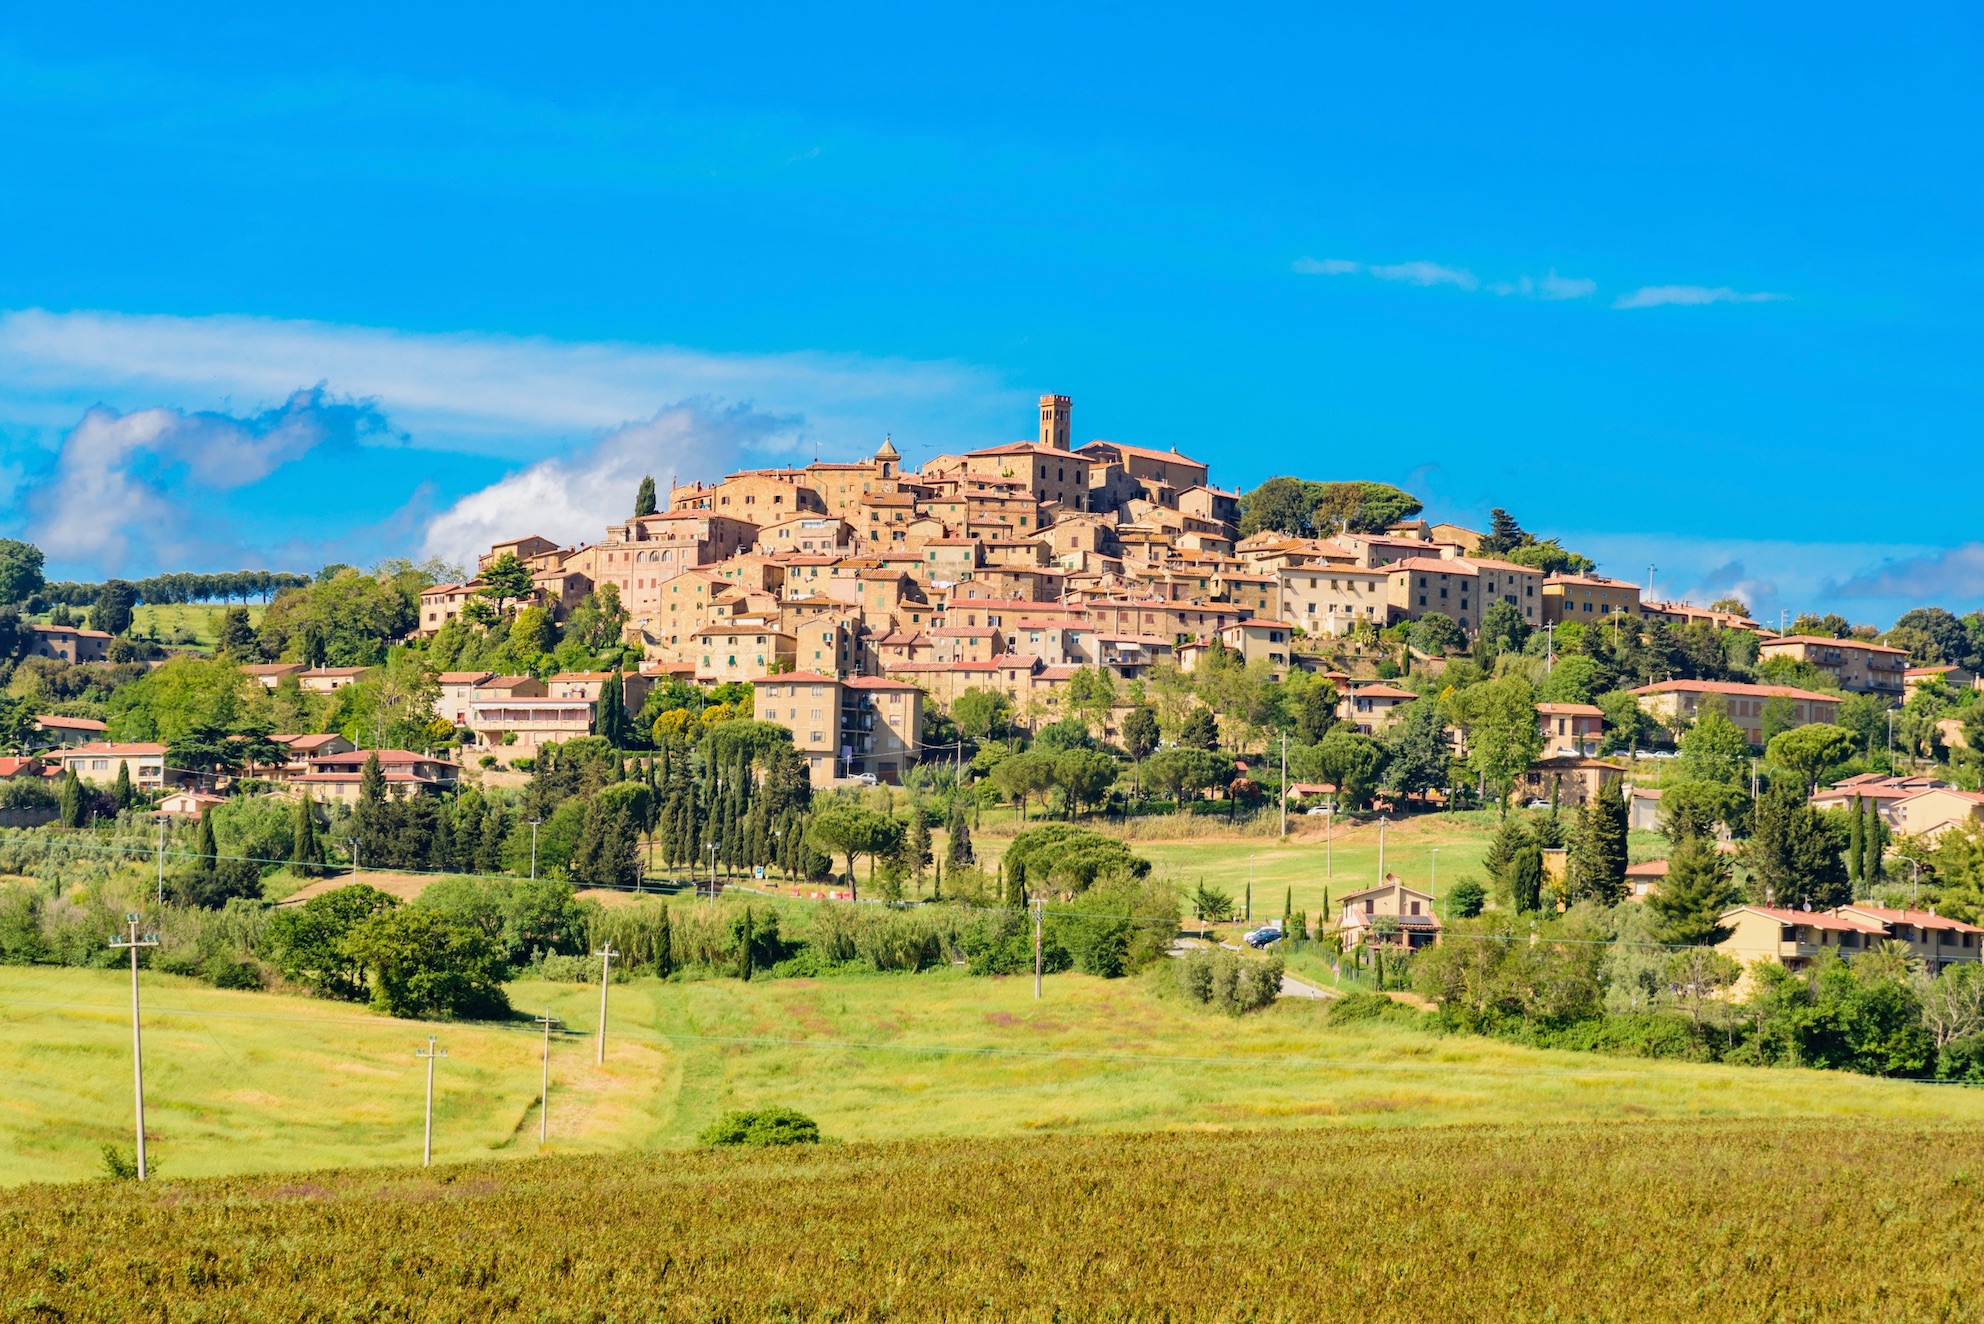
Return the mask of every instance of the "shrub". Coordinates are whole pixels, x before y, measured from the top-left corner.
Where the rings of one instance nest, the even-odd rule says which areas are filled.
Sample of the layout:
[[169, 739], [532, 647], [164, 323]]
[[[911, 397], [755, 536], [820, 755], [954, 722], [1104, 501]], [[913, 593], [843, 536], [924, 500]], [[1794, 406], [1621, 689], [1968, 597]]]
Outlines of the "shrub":
[[1392, 1022], [1417, 1025], [1421, 1020], [1423, 1014], [1381, 993], [1360, 991], [1346, 994], [1330, 1003], [1328, 1009], [1329, 1024], [1336, 1025], [1381, 1022]]
[[1260, 960], [1249, 960], [1225, 949], [1195, 948], [1177, 963], [1176, 975], [1181, 990], [1189, 999], [1235, 1016], [1271, 1005], [1278, 998], [1285, 965], [1279, 955]]
[[761, 1109], [726, 1113], [699, 1134], [698, 1140], [707, 1145], [777, 1146], [819, 1143], [820, 1137], [818, 1125], [813, 1119], [793, 1109], [782, 1107], [771, 1107]]

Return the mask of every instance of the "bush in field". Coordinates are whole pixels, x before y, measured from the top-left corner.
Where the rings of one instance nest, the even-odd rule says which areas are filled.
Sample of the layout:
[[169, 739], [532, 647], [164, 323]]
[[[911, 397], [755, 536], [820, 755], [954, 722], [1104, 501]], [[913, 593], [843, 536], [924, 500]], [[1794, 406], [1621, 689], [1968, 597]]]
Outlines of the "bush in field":
[[511, 1010], [501, 983], [507, 968], [496, 940], [435, 910], [411, 906], [380, 910], [358, 924], [339, 944], [340, 955], [370, 973], [372, 1007], [397, 1017], [443, 1016], [485, 1018], [505, 1016]]
[[353, 931], [377, 914], [398, 906], [397, 899], [368, 885], [354, 884], [318, 895], [299, 907], [278, 910], [268, 921], [264, 937], [264, 955], [287, 980], [304, 985], [320, 997], [357, 1000], [366, 995], [363, 963], [344, 946]]
[[1261, 960], [1244, 959], [1236, 953], [1217, 948], [1195, 948], [1177, 962], [1175, 974], [1179, 987], [1188, 999], [1235, 1016], [1266, 1007], [1278, 998], [1285, 964], [1278, 955]]
[[817, 1123], [802, 1113], [786, 1107], [769, 1107], [755, 1110], [728, 1112], [698, 1134], [699, 1142], [708, 1145], [778, 1146], [819, 1143], [820, 1135]]

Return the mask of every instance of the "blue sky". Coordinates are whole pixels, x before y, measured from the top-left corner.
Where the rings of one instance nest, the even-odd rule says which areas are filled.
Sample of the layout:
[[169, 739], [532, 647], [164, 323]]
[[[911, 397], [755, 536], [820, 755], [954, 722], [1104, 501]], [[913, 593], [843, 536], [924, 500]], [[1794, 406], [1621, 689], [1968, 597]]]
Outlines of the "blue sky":
[[641, 473], [707, 475], [739, 462], [856, 454], [889, 432], [911, 458], [1027, 435], [1039, 392], [1073, 394], [1076, 434], [1184, 449], [1242, 488], [1276, 473], [1400, 482], [1439, 516], [1477, 522], [1493, 504], [1597, 557], [1608, 571], [1702, 599], [1737, 590], [1761, 612], [1826, 608], [1884, 623], [1917, 600], [1984, 606], [1984, 508], [1965, 496], [1980, 429], [1980, 16], [1931, 3], [1881, 15], [1842, 8], [1421, 7], [1408, 15], [1308, 7], [515, 7], [481, 6], [10, 8], [0, 42], [0, 520], [73, 576], [462, 552], [499, 533], [594, 537]]

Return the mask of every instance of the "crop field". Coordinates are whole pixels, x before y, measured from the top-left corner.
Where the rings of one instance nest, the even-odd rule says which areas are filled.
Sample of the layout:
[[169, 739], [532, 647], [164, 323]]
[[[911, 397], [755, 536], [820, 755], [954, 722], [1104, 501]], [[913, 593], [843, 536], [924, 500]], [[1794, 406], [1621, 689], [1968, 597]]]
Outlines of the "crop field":
[[[514, 1024], [391, 1021], [355, 1005], [221, 989], [165, 975], [144, 976], [148, 1135], [166, 1176], [196, 1177], [405, 1163], [419, 1156], [423, 1074], [412, 1053], [434, 1032], [449, 1055], [436, 1069], [436, 1156], [449, 1162], [535, 1155], [541, 1037], [526, 1017], [548, 1006], [563, 1024], [552, 1045], [551, 1150], [561, 1153], [691, 1147], [698, 1131], [727, 1109], [786, 1104], [816, 1117], [829, 1137], [851, 1141], [1031, 1134], [1333, 1128], [1391, 1132], [1448, 1124], [1601, 1124], [1630, 1119], [1851, 1118], [1871, 1128], [1984, 1121], [1984, 1091], [1887, 1081], [1835, 1072], [1752, 1069], [1535, 1050], [1490, 1039], [1434, 1036], [1407, 1025], [1329, 1026], [1324, 1005], [1296, 998], [1236, 1021], [1176, 997], [1167, 966], [1132, 980], [1050, 975], [1037, 1002], [1030, 978], [974, 978], [957, 971], [782, 980], [629, 981], [612, 986], [607, 1065], [594, 1064], [598, 986], [525, 981], [511, 986]], [[87, 1178], [99, 1171], [102, 1144], [130, 1145], [131, 1090], [128, 977], [118, 972], [0, 966], [0, 1184]]]
[[606, 1156], [273, 1178], [31, 1187], [0, 1195], [0, 1297], [15, 1319], [462, 1320], [1357, 1320], [1960, 1320], [1974, 1317], [1984, 1251], [1984, 1138], [1973, 1129], [1777, 1121], [1436, 1128], [1399, 1139], [1359, 1130], [1014, 1137]]

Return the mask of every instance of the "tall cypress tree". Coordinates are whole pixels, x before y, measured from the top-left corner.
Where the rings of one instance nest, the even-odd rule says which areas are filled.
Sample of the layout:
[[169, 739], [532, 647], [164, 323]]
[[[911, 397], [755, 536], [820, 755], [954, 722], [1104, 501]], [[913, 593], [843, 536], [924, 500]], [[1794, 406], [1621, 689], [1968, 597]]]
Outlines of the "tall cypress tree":
[[954, 869], [966, 868], [976, 857], [971, 850], [971, 820], [965, 816], [963, 797], [954, 795], [951, 799], [951, 820], [944, 829], [951, 839], [944, 846], [944, 859]]
[[1864, 863], [1865, 830], [1864, 811], [1864, 801], [1857, 796], [1853, 803], [1853, 811], [1849, 820], [1849, 842], [1846, 860], [1850, 881], [1857, 885], [1865, 878]]
[[79, 828], [83, 826], [85, 817], [85, 798], [76, 772], [73, 768], [66, 770], [58, 785], [57, 797], [60, 823], [65, 828]]
[[322, 876], [323, 852], [316, 823], [312, 796], [307, 789], [296, 802], [292, 825], [293, 842], [290, 863], [291, 872], [300, 878], [311, 878]]
[[644, 476], [638, 487], [633, 518], [640, 518], [657, 513], [657, 491], [655, 481], [652, 476]]
[[631, 722], [626, 712], [624, 683], [620, 669], [616, 667], [609, 679], [603, 684], [596, 707], [596, 734], [607, 740], [616, 751], [629, 745], [631, 735]]

